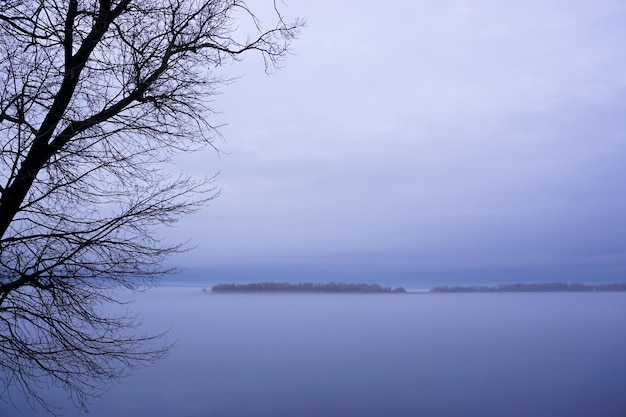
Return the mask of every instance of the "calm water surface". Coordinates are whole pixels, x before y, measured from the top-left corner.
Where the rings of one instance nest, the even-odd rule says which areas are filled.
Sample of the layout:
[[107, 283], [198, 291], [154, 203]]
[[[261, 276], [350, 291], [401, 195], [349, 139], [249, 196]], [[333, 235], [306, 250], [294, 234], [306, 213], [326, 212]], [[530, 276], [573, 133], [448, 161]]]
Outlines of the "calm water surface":
[[[162, 288], [139, 295], [134, 309], [146, 315], [146, 329], [161, 330], [172, 327], [169, 338], [179, 342], [168, 358], [151, 367], [142, 369], [91, 404], [91, 416], [269, 417], [370, 416], [512, 417], [589, 416], [626, 417], [626, 293], [462, 294], [419, 294], [341, 295], [305, 294], [205, 294], [194, 288]], [[82, 415], [66, 407], [64, 416]]]

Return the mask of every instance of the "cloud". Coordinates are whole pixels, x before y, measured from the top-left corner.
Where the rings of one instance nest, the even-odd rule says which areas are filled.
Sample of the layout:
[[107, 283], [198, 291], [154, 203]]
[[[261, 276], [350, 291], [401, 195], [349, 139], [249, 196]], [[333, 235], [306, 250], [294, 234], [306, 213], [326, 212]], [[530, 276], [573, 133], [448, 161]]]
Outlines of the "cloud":
[[[282, 261], [295, 258], [321, 263], [343, 256], [355, 265], [377, 259], [426, 269], [473, 268], [581, 268], [580, 263], [611, 268], [626, 252], [623, 186], [625, 182], [626, 143], [625, 130], [626, 52], [620, 45], [626, 37], [623, 21], [626, 5], [615, 1], [593, 2], [468, 2], [454, 0], [442, 2], [406, 2], [384, 8], [377, 2], [292, 2], [288, 12], [302, 15], [308, 23], [286, 68], [269, 78], [262, 75], [257, 61], [233, 68], [247, 75], [228, 87], [215, 103], [229, 124], [222, 131], [228, 142], [220, 145], [227, 152], [208, 169], [221, 172], [222, 197], [181, 227], [179, 233], [192, 235], [199, 248], [184, 259], [191, 264]], [[206, 154], [188, 162], [192, 170], [207, 170]], [[197, 233], [200, 226], [209, 232]]]

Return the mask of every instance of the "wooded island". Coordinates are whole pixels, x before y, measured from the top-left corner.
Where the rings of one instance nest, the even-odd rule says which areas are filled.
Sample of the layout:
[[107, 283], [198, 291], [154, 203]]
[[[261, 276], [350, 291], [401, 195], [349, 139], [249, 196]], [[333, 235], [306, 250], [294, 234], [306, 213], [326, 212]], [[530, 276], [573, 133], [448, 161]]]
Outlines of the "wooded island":
[[217, 284], [212, 287], [212, 292], [220, 292], [224, 293], [229, 292], [305, 292], [328, 293], [406, 293], [405, 289], [401, 287], [394, 288], [388, 287], [383, 287], [377, 284], [355, 283], [340, 283], [336, 282], [322, 283], [308, 283], [270, 282], [259, 282], [261, 283], [237, 284]]
[[[279, 282], [260, 282], [247, 284], [223, 283], [212, 286], [211, 291], [217, 293], [268, 292], [333, 293], [404, 293], [411, 292], [402, 287], [384, 287], [378, 284], [329, 282], [325, 283], [313, 283], [309, 282], [301, 283]], [[626, 291], [626, 283], [598, 284], [597, 285], [576, 283], [554, 282], [550, 283], [525, 283], [503, 284], [491, 286], [436, 286], [427, 291], [414, 291], [414, 293], [492, 293], [515, 292], [613, 292]]]

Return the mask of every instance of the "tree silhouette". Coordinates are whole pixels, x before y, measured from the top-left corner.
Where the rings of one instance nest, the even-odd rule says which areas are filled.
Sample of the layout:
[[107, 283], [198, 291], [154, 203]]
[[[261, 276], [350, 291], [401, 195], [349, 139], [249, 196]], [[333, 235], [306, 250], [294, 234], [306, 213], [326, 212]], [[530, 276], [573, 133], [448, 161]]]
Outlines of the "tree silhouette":
[[215, 196], [211, 178], [198, 180], [169, 174], [163, 167], [175, 154], [209, 147], [216, 131], [209, 120], [212, 111], [208, 99], [225, 80], [218, 69], [249, 51], [262, 55], [268, 70], [279, 65], [302, 22], [286, 22], [275, 3], [269, 2], [273, 25], [265, 27], [243, 0], [0, 0], [0, 376], [5, 387], [18, 386], [32, 402], [51, 410], [37, 387], [51, 383], [66, 389], [77, 404], [84, 408], [88, 398], [135, 366], [160, 358], [168, 348], [153, 346], [154, 336], [136, 336], [134, 316], [106, 314], [101, 304], [118, 301], [118, 287], [136, 289], [169, 270], [161, 265], [165, 257], [184, 248], [180, 245], [168, 245], [153, 236], [155, 227], [170, 224]]

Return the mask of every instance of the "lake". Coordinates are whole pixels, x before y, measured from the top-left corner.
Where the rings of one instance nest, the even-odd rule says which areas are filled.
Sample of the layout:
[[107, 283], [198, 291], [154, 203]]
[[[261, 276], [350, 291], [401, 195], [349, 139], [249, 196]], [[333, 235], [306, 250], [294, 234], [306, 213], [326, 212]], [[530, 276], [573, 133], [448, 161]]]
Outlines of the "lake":
[[[139, 295], [133, 309], [145, 315], [145, 330], [154, 331], [172, 328], [167, 338], [178, 343], [167, 359], [139, 371], [110, 390], [104, 397], [91, 401], [91, 417], [172, 416], [183, 417], [280, 417], [349, 416], [512, 417], [589, 416], [626, 417], [626, 293], [508, 293], [482, 294], [207, 294], [196, 288], [158, 288]], [[68, 407], [61, 414], [68, 416], [83, 415]], [[3, 405], [3, 415], [13, 415], [12, 410]], [[23, 410], [21, 415], [45, 415]]]

